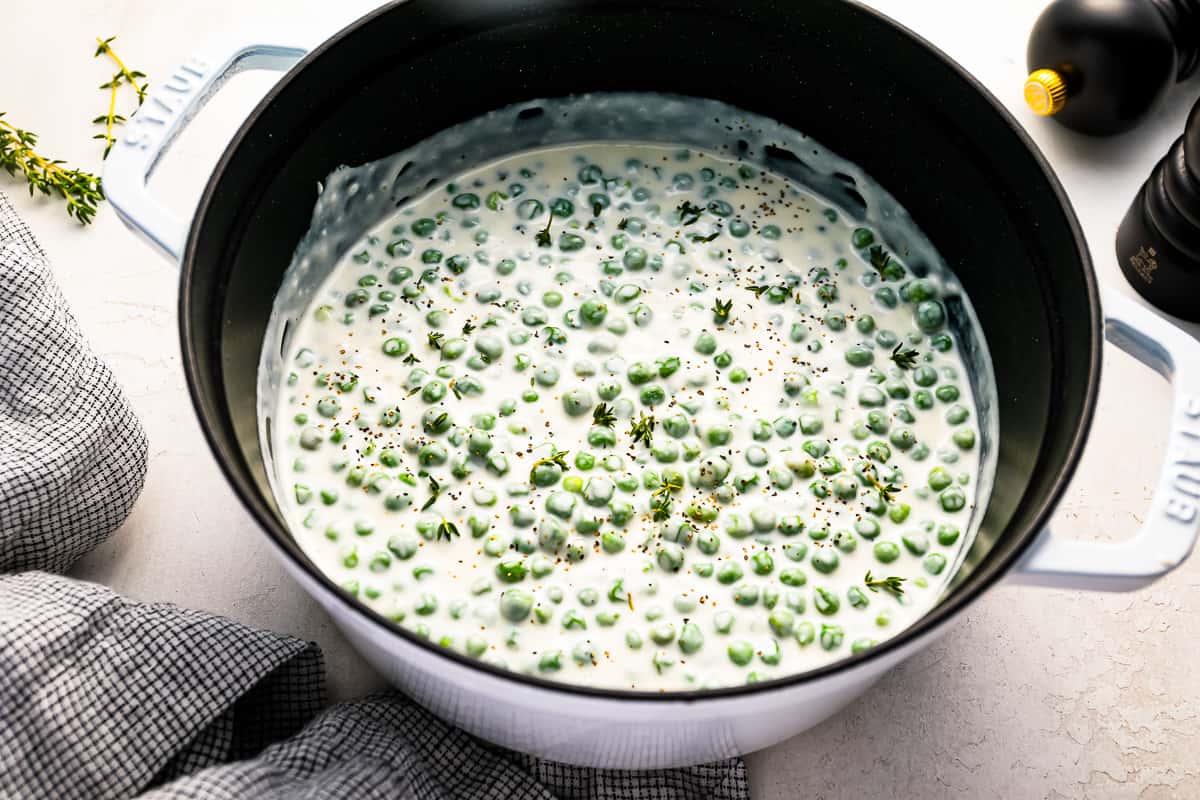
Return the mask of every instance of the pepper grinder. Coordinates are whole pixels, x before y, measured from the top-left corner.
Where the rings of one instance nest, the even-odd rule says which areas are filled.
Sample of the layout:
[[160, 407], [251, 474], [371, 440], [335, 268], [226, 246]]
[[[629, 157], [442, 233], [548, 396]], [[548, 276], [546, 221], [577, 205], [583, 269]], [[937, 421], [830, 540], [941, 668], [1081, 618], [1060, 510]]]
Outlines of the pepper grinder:
[[1024, 98], [1036, 114], [1050, 117], [1072, 130], [1091, 135], [1110, 135], [1132, 129], [1159, 103], [1171, 85], [1192, 75], [1200, 62], [1200, 0], [1054, 0], [1036, 20], [1028, 42], [1027, 63], [1030, 73], [1024, 88]]
[[1200, 101], [1189, 114], [1183, 136], [1176, 140], [1164, 158], [1159, 161], [1139, 191], [1118, 228], [1116, 250], [1121, 269], [1136, 291], [1161, 310], [1185, 320], [1200, 322]]

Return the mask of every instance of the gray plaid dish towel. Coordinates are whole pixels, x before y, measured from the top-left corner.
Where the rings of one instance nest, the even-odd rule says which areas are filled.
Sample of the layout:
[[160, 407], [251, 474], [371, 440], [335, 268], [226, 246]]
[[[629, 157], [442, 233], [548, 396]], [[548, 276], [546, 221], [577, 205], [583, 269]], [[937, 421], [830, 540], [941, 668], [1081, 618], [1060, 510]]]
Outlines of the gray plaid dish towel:
[[0, 192], [0, 800], [31, 798], [418, 798], [651, 800], [734, 799], [750, 795], [742, 760], [650, 773], [586, 769], [545, 762], [489, 745], [439, 720], [398, 692], [383, 692], [323, 710], [324, 670], [316, 645], [170, 605], [134, 603], [103, 587], [56, 575], [111, 534], [127, 516], [142, 487], [146, 466], [146, 437], [110, 371], [87, 347], [51, 276], [44, 253]]

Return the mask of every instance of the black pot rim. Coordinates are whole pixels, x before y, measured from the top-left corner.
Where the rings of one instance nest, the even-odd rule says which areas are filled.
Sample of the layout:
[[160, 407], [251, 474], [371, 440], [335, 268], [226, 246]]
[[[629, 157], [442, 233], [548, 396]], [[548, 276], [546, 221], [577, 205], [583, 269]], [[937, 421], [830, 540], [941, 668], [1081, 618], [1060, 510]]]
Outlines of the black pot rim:
[[815, 669], [759, 683], [740, 686], [672, 692], [621, 690], [557, 682], [489, 665], [426, 640], [347, 595], [309, 560], [282, 524], [263, 503], [253, 482], [235, 473], [230, 464], [241, 456], [226, 445], [217, 414], [210, 414], [201, 403], [202, 374], [194, 350], [211, 344], [193, 338], [190, 287], [200, 230], [231, 159], [267, 107], [282, 94], [299, 71], [354, 32], [406, 2], [394, 0], [349, 24], [313, 50], [275, 84], [241, 125], [214, 168], [198, 204], [180, 265], [179, 323], [184, 369], [190, 396], [205, 437], [225, 477], [248, 512], [271, 539], [303, 571], [336, 598], [344, 610], [359, 615], [377, 627], [437, 657], [520, 685], [561, 694], [617, 701], [685, 703], [765, 694], [813, 683], [886, 657], [947, 624], [998, 582], [1020, 561], [1049, 521], [1078, 465], [1093, 420], [1100, 377], [1102, 341], [1102, 316], [1097, 279], [1083, 232], [1062, 186], [1037, 146], [1007, 110], [977, 79], [930, 42], [894, 20], [856, 0], [842, 0], [928, 50], [951, 73], [977, 92], [1023, 145], [1038, 167], [1062, 209], [1085, 276], [1091, 333], [1083, 411], [1057, 475], [1017, 545], [1003, 560], [985, 559], [977, 569], [976, 585], [969, 591], [955, 592], [902, 632], [865, 651]]

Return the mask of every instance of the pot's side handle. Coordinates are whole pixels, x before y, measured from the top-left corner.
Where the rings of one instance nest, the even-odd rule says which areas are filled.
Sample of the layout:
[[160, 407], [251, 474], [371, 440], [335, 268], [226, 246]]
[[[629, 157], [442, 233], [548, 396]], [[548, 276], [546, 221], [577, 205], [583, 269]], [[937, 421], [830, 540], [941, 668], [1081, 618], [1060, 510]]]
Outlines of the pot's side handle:
[[179, 261], [186, 241], [187, 225], [158, 202], [149, 192], [147, 182], [159, 159], [190, 120], [229, 77], [243, 70], [254, 69], [287, 70], [306, 54], [306, 49], [290, 46], [251, 44], [232, 48], [215, 56], [191, 57], [172, 72], [168, 79], [153, 86], [147, 99], [130, 120], [105, 162], [103, 185], [107, 199], [124, 223], [170, 259]]
[[1064, 538], [1046, 531], [1012, 576], [1019, 583], [1056, 587], [1114, 591], [1126, 591], [1143, 587], [1181, 564], [1193, 549], [1200, 531], [1200, 342], [1157, 314], [1115, 291], [1104, 292], [1105, 338], [1173, 382], [1174, 396], [1165, 460], [1144, 524], [1132, 538], [1108, 544]]

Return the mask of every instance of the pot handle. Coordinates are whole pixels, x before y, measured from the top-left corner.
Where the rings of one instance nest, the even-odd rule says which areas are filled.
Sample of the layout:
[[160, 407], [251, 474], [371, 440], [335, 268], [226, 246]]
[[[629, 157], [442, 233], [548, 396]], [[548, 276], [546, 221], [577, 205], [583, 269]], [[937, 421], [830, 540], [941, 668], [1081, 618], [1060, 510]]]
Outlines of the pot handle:
[[193, 57], [175, 69], [167, 80], [154, 86], [145, 102], [131, 118], [105, 162], [103, 186], [107, 199], [124, 223], [167, 257], [178, 262], [181, 258], [187, 235], [187, 225], [150, 195], [147, 182], [157, 163], [179, 133], [227, 79], [238, 72], [249, 69], [288, 70], [308, 52], [304, 48], [276, 45], [250, 44], [208, 57]]
[[1111, 591], [1127, 591], [1144, 587], [1181, 564], [1193, 549], [1200, 531], [1200, 343], [1169, 321], [1124, 295], [1110, 290], [1103, 293], [1106, 339], [1171, 381], [1175, 391], [1164, 464], [1143, 525], [1133, 537], [1118, 542], [1100, 543], [1064, 538], [1046, 530], [1012, 574], [1017, 583], [1054, 587]]

